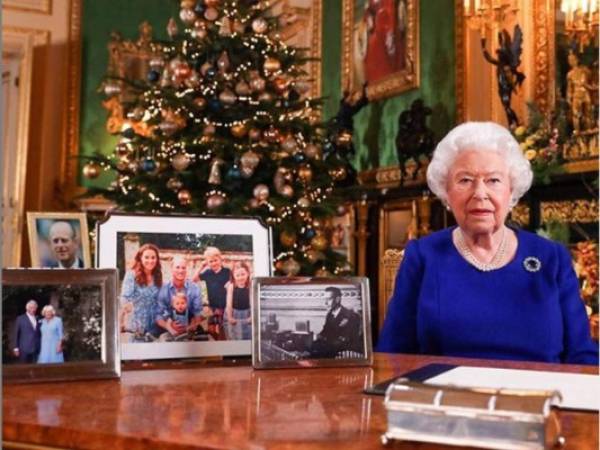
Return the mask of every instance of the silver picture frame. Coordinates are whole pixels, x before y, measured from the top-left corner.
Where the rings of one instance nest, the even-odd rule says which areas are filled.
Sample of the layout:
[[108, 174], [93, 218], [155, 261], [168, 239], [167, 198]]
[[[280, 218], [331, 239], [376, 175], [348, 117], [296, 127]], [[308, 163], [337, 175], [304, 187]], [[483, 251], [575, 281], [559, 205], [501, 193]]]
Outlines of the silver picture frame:
[[252, 318], [253, 340], [252, 357], [253, 367], [259, 369], [293, 367], [327, 367], [372, 365], [372, 355], [370, 300], [368, 279], [364, 277], [319, 278], [305, 277], [258, 277], [253, 279]]
[[[113, 269], [4, 269], [2, 273], [3, 377], [4, 381], [14, 383], [79, 380], [103, 378], [116, 378], [120, 376], [119, 338], [116, 325], [117, 305], [117, 272]], [[37, 333], [37, 349], [31, 351], [31, 359], [19, 358], [15, 349], [21, 347], [19, 330], [25, 317], [26, 304], [32, 300], [36, 302], [37, 310], [34, 314], [36, 325], [34, 329]], [[52, 306], [56, 317], [60, 317], [60, 358], [44, 360], [41, 356], [48, 349], [56, 349], [57, 341], [53, 341], [43, 323], [44, 319], [40, 314], [46, 306]], [[24, 325], [31, 325], [28, 320]], [[23, 346], [29, 345], [23, 341]]]

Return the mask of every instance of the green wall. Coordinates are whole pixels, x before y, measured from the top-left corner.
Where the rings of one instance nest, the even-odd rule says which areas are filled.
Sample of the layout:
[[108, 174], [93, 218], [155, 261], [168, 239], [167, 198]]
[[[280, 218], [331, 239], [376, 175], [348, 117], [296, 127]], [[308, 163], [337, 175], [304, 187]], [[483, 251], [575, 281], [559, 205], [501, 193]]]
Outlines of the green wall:
[[[428, 122], [439, 140], [455, 124], [455, 77], [454, 0], [420, 0], [420, 87], [391, 98], [372, 103], [359, 112], [355, 118], [354, 144], [356, 148], [355, 167], [359, 170], [396, 165], [398, 162], [395, 149], [395, 139], [399, 114], [410, 106], [411, 102], [420, 97], [434, 111]], [[324, 117], [331, 117], [337, 110], [341, 94], [341, 22], [342, 0], [324, 0], [323, 39], [323, 95], [327, 97], [324, 107]]]
[[[166, 39], [166, 25], [170, 17], [178, 14], [179, 1], [169, 0], [82, 0], [82, 72], [80, 110], [80, 155], [91, 155], [98, 151], [104, 154], [110, 154], [119, 138], [108, 134], [105, 127], [108, 114], [101, 104], [103, 96], [97, 92], [108, 65], [108, 53], [107, 46], [111, 31], [118, 31], [124, 39], [136, 40], [139, 35], [138, 27], [141, 22], [148, 21], [153, 27], [154, 38]], [[95, 180], [80, 179], [80, 184], [85, 187], [98, 186], [106, 187], [112, 178], [105, 173]]]
[[[398, 164], [395, 149], [398, 116], [415, 99], [421, 97], [434, 111], [429, 121], [439, 140], [451, 127], [455, 120], [454, 86], [455, 82], [454, 17], [454, 0], [420, 0], [420, 87], [392, 98], [372, 103], [358, 113], [355, 119], [355, 144], [356, 150], [355, 167], [359, 170]], [[178, 2], [166, 0], [83, 0], [82, 27], [82, 73], [81, 96], [80, 155], [90, 155], [98, 151], [107, 154], [111, 152], [118, 138], [107, 133], [105, 127], [107, 112], [101, 105], [102, 97], [97, 91], [107, 67], [108, 59], [107, 45], [111, 31], [119, 31], [125, 39], [137, 39], [138, 33], [137, 26], [146, 19], [153, 25], [155, 38], [166, 38], [166, 24], [169, 18], [178, 14]], [[332, 117], [337, 111], [341, 93], [341, 50], [342, 0], [323, 0], [322, 57], [322, 93], [325, 98], [324, 118]], [[93, 180], [80, 179], [80, 184], [86, 187], [97, 186], [107, 186], [110, 181], [108, 174]]]

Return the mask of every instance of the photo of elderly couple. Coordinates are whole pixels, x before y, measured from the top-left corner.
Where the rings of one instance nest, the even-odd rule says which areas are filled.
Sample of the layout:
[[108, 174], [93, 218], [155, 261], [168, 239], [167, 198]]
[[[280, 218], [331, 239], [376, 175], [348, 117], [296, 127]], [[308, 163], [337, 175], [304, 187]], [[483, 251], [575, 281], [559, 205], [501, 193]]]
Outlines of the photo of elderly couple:
[[99, 286], [55, 285], [31, 285], [25, 286], [12, 285], [3, 287], [3, 364], [59, 364], [67, 362], [99, 360], [101, 351], [102, 318], [101, 303], [101, 290]]
[[233, 235], [118, 232], [117, 237], [117, 264], [121, 281], [119, 323], [122, 343], [134, 343], [251, 340], [250, 285], [253, 269], [252, 235]]

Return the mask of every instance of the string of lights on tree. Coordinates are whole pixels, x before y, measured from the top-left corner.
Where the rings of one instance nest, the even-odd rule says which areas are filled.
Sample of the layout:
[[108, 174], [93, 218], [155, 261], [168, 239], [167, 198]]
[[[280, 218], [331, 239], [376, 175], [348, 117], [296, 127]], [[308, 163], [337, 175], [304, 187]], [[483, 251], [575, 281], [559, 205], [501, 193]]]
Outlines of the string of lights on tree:
[[279, 39], [278, 30], [287, 24], [289, 14], [274, 15], [269, 1], [245, 0], [181, 0], [179, 20], [170, 19], [167, 25], [168, 41], [150, 41], [151, 55], [145, 80], [123, 79], [108, 74], [101, 88], [107, 98], [117, 98], [125, 114], [119, 140], [112, 154], [90, 156], [82, 171], [87, 178], [95, 178], [103, 171], [113, 171], [115, 178], [108, 188], [90, 188], [88, 195], [101, 194], [125, 211], [260, 216], [273, 227], [276, 271], [281, 274], [325, 276], [344, 273], [349, 269], [345, 258], [331, 249], [332, 218], [347, 212], [338, 189], [353, 182], [354, 172], [347, 160], [352, 150], [352, 130], [320, 122], [321, 100], [308, 97], [312, 83], [303, 67], [308, 60], [307, 50], [288, 46]]

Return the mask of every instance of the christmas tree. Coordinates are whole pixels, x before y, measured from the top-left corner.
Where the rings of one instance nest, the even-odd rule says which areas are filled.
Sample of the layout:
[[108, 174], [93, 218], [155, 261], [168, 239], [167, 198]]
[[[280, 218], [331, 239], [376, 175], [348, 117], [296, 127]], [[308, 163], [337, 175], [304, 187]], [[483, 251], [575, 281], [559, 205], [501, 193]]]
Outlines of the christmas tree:
[[267, 1], [247, 0], [182, 0], [179, 20], [170, 19], [167, 26], [169, 41], [154, 41], [148, 29], [144, 39], [151, 52], [145, 79], [121, 79], [108, 74], [102, 86], [106, 101], [116, 103], [125, 119], [117, 130], [121, 137], [112, 154], [92, 156], [83, 169], [84, 175], [93, 178], [102, 170], [114, 171], [115, 179], [107, 189], [91, 188], [88, 195], [102, 194], [126, 211], [258, 216], [273, 227], [275, 266], [278, 274], [326, 275], [345, 273], [348, 268], [345, 258], [330, 248], [332, 217], [346, 212], [339, 192], [340, 186], [351, 184], [354, 176], [347, 158], [352, 149], [352, 135], [345, 121], [335, 120], [326, 125], [320, 121], [320, 100], [308, 97], [311, 82], [302, 66], [309, 60], [307, 50], [289, 47], [278, 38], [278, 29], [286, 24], [287, 14], [274, 16]]

